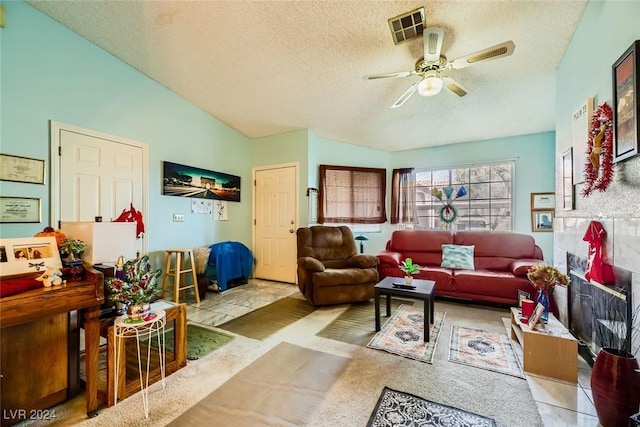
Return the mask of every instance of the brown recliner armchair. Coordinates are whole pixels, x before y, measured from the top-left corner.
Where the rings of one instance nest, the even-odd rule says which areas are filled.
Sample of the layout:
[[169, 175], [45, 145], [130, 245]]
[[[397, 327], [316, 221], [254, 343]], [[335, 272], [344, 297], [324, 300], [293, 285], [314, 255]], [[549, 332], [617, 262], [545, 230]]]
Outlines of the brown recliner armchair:
[[297, 263], [298, 287], [309, 303], [315, 306], [349, 303], [369, 300], [374, 297], [374, 289], [379, 277], [377, 267], [379, 262], [376, 256], [357, 253], [356, 244], [351, 230], [345, 226], [336, 227], [328, 226], [314, 226], [309, 228], [304, 227], [297, 230]]

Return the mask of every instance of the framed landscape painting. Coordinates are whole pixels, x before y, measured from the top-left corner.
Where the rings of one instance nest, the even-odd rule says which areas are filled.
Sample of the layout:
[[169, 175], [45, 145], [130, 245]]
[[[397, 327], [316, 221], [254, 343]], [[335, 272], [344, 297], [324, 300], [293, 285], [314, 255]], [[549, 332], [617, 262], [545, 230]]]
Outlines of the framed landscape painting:
[[165, 161], [163, 164], [163, 195], [194, 198], [221, 200], [236, 202], [240, 202], [241, 177], [237, 176], [174, 163]]

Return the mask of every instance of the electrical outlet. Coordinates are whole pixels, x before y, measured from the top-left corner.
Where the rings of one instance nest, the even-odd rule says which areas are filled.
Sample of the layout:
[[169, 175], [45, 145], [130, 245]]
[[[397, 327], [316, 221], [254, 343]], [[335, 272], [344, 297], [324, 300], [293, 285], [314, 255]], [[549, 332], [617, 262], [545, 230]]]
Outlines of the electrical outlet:
[[184, 214], [178, 214], [174, 213], [173, 216], [173, 222], [184, 222]]

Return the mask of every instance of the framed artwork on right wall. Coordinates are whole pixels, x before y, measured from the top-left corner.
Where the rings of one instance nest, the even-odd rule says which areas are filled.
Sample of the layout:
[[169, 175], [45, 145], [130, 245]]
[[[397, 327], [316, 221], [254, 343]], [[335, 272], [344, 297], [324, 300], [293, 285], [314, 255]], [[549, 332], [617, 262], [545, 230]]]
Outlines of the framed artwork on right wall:
[[638, 73], [640, 66], [640, 40], [636, 40], [618, 60], [613, 64], [613, 100], [614, 134], [613, 152], [614, 162], [626, 160], [639, 154], [638, 139], [640, 132], [640, 125], [638, 115], [638, 92], [639, 87], [638, 80]]

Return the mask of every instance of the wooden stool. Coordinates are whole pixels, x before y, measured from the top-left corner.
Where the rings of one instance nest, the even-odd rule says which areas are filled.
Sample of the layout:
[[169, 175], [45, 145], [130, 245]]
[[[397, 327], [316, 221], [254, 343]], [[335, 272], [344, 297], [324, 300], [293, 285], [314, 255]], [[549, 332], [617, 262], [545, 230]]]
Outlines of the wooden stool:
[[[198, 285], [196, 273], [195, 261], [192, 249], [170, 249], [165, 251], [166, 255], [165, 273], [163, 283], [162, 297], [163, 299], [169, 284], [168, 281], [169, 277], [173, 277], [174, 287], [174, 301], [179, 304], [180, 291], [192, 288], [198, 305], [200, 302], [200, 298], [198, 290]], [[191, 273], [192, 283], [187, 285], [186, 275], [182, 281], [182, 277], [187, 273]], [[191, 267], [185, 270], [185, 257], [187, 256]], [[171, 266], [172, 255], [176, 254], [173, 269]]]

